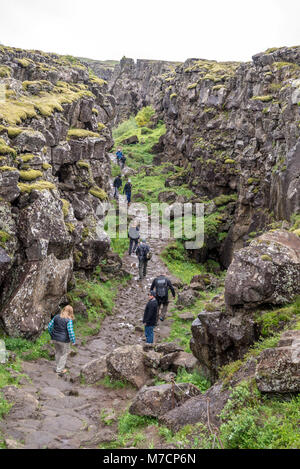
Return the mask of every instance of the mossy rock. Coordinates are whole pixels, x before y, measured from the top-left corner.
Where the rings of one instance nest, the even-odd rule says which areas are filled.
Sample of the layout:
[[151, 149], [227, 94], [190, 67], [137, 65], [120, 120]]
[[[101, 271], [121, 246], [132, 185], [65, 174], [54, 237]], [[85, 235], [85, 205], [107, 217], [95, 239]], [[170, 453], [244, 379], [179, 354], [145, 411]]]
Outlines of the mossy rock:
[[31, 181], [43, 176], [43, 175], [42, 171], [30, 169], [32, 170], [22, 171], [24, 170], [20, 171], [20, 177], [22, 180]]
[[18, 184], [18, 186], [21, 192], [24, 193], [30, 193], [34, 190], [41, 191], [47, 190], [51, 190], [56, 189], [56, 186], [52, 183], [48, 181], [42, 180], [39, 181], [39, 182], [31, 184], [21, 183]]
[[16, 157], [17, 153], [14, 149], [8, 146], [4, 140], [0, 138], [0, 155], [10, 155], [14, 157]]
[[96, 197], [101, 200], [106, 200], [107, 198], [108, 197], [106, 192], [102, 189], [97, 186], [95, 186], [89, 190], [89, 193], [95, 197]]
[[68, 132], [67, 136], [67, 140], [74, 139], [82, 139], [90, 137], [95, 138], [96, 138], [100, 137], [99, 133], [98, 133], [83, 129], [70, 129]]

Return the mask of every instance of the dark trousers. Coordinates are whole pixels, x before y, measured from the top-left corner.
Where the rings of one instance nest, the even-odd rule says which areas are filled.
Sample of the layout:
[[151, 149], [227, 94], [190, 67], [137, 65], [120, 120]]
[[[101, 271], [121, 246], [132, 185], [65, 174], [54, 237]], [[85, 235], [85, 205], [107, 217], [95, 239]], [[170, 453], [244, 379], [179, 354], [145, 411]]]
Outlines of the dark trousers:
[[139, 259], [139, 275], [140, 279], [141, 279], [147, 275], [147, 261], [143, 259]]
[[154, 340], [154, 326], [145, 326], [145, 332], [146, 342], [152, 344]]
[[131, 239], [130, 237], [129, 253], [130, 256], [132, 252], [135, 252], [138, 242], [138, 239]]

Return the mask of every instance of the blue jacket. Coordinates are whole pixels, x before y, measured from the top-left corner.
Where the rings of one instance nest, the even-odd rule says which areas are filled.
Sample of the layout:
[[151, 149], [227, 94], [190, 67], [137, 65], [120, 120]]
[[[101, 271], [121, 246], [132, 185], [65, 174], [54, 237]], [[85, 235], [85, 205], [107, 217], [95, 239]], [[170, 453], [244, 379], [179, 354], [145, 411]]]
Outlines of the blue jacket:
[[117, 157], [117, 159], [121, 159], [123, 155], [124, 154], [120, 151], [117, 151], [116, 155]]

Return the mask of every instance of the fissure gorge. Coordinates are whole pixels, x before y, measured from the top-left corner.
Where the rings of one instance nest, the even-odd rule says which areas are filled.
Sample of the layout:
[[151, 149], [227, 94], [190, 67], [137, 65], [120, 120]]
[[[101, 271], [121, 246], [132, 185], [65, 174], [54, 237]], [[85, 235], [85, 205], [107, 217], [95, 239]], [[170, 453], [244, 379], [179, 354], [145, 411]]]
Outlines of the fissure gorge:
[[[191, 59], [183, 63], [126, 59], [104, 62], [0, 46], [0, 341], [7, 351], [0, 365], [0, 448], [197, 448], [299, 448], [300, 323], [300, 47], [272, 49], [254, 56], [252, 62], [244, 63]], [[148, 210], [139, 217], [143, 237], [152, 204], [165, 203], [172, 209], [178, 204], [204, 204], [204, 245], [198, 249], [185, 250], [185, 237], [175, 238], [174, 232], [178, 218], [171, 209], [171, 239], [146, 237], [152, 252], [146, 278], [139, 280], [136, 256], [128, 256], [129, 238], [110, 237], [107, 229], [111, 215], [116, 212], [116, 227], [124, 230], [122, 209], [113, 198], [113, 181], [117, 175], [132, 183], [132, 203], [141, 203]], [[68, 373], [60, 378], [54, 371], [54, 349], [46, 325], [68, 303], [74, 308], [76, 341], [68, 360]], [[170, 303], [167, 318], [154, 329], [155, 344], [144, 343], [143, 315], [152, 280], [162, 274], [170, 278], [177, 295]], [[123, 170], [117, 163], [115, 153], [120, 147], [127, 159]], [[164, 212], [159, 218], [162, 232], [166, 229]], [[189, 215], [195, 227], [197, 219], [194, 207]], [[129, 222], [136, 220], [129, 207]]]

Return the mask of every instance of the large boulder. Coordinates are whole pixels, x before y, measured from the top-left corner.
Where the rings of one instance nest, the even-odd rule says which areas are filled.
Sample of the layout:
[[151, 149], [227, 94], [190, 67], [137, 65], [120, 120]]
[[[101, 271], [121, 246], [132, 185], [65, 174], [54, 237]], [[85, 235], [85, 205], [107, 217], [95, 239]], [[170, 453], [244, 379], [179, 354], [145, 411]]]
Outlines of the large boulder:
[[277, 347], [264, 350], [259, 357], [255, 376], [258, 388], [261, 392], [270, 393], [300, 393], [300, 331], [287, 331], [281, 335], [281, 339]]
[[21, 267], [17, 267], [11, 271], [5, 280], [0, 302], [3, 305], [0, 311], [0, 318], [6, 332], [11, 336], [16, 337], [21, 336], [27, 338], [35, 338], [41, 333], [51, 317], [51, 313], [56, 311], [62, 298], [66, 294], [68, 283], [72, 276], [73, 263], [71, 258], [59, 260], [52, 254], [41, 261], [36, 261], [25, 263]]
[[98, 382], [100, 380], [104, 378], [107, 373], [106, 357], [105, 355], [101, 357], [93, 360], [84, 365], [81, 370], [81, 376], [86, 384], [94, 384]]
[[108, 374], [112, 379], [127, 381], [139, 389], [146, 383], [149, 378], [148, 371], [144, 363], [144, 353], [142, 345], [129, 345], [127, 346], [119, 347], [107, 355], [106, 359]]
[[181, 383], [179, 384], [165, 384], [157, 386], [153, 386], [149, 387], [145, 386], [138, 392], [129, 409], [130, 413], [135, 415], [157, 417], [161, 416], [174, 408], [181, 405], [192, 397], [200, 395], [201, 391], [195, 386], [189, 383]]
[[257, 328], [255, 322], [250, 315], [246, 315], [241, 312], [234, 315], [229, 315], [220, 311], [209, 312], [204, 309], [198, 316], [192, 324], [191, 330], [192, 332], [192, 338], [190, 342], [190, 347], [193, 354], [198, 360], [205, 375], [214, 382], [218, 377], [218, 371], [220, 367], [232, 361], [240, 359], [258, 337]]
[[235, 253], [233, 261], [228, 270], [225, 283], [225, 300], [228, 307], [233, 308], [243, 307], [252, 309], [264, 304], [281, 304], [292, 301], [294, 297], [300, 293], [300, 239], [295, 234], [284, 231], [276, 231], [266, 233], [251, 242], [249, 247], [244, 248]]

